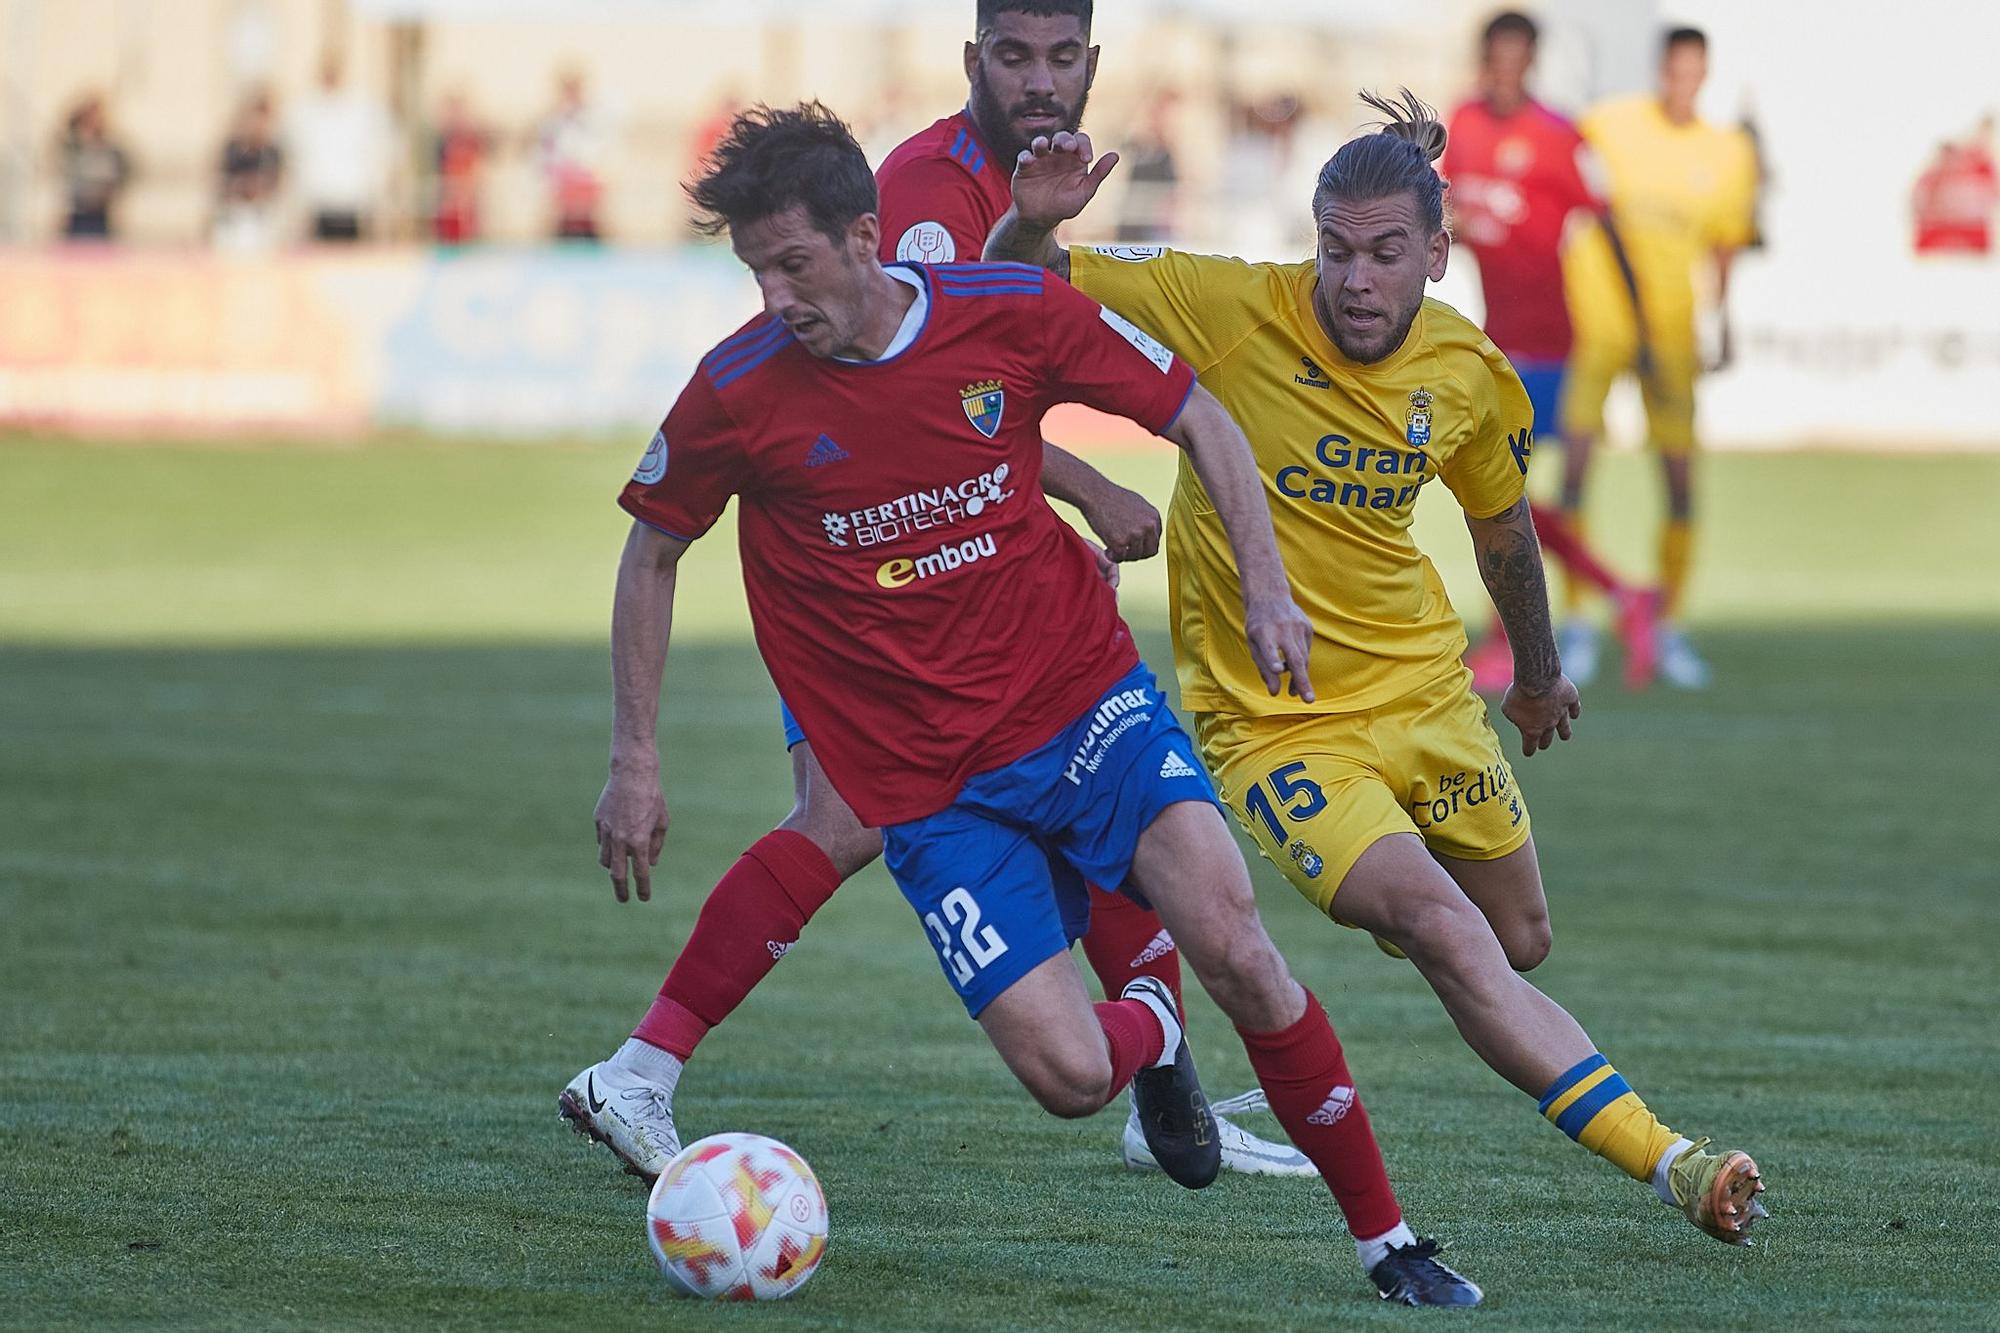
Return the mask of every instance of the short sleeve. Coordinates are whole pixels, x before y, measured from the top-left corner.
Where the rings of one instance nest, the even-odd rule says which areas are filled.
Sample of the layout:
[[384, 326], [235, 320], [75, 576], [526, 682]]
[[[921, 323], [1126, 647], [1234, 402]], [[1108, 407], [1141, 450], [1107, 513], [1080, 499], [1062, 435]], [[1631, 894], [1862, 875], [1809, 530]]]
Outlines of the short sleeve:
[[1602, 214], [1608, 207], [1610, 188], [1608, 173], [1598, 155], [1579, 135], [1570, 143], [1568, 152], [1559, 155], [1559, 180], [1569, 210], [1581, 209]]
[[888, 167], [878, 178], [881, 237], [879, 257], [882, 262], [953, 263], [979, 260], [989, 229], [982, 195], [970, 175], [957, 162], [937, 157], [920, 157]]
[[691, 541], [705, 533], [720, 516], [730, 497], [740, 490], [748, 469], [740, 435], [704, 373], [697, 371], [653, 437], [632, 478], [620, 495], [619, 504], [636, 519], [678, 540]]
[[1190, 365], [1125, 317], [1099, 304], [1053, 274], [1044, 274], [1043, 320], [1047, 373], [1043, 386], [1050, 402], [1075, 402], [1130, 419], [1156, 435], [1172, 427], [1191, 393], [1196, 378]]
[[1533, 446], [1533, 408], [1521, 381], [1504, 355], [1488, 341], [1483, 348], [1483, 381], [1471, 385], [1477, 411], [1475, 435], [1440, 464], [1440, 475], [1470, 518], [1490, 518], [1508, 509], [1525, 494], [1527, 473]]
[[1256, 279], [1254, 267], [1238, 259], [1196, 255], [1154, 246], [1113, 245], [1100, 248], [1070, 247], [1071, 282], [1084, 294], [1158, 338], [1199, 372], [1209, 370], [1253, 330], [1256, 322], [1245, 320], [1240, 293]]
[[1756, 160], [1748, 138], [1739, 131], [1728, 131], [1718, 137], [1716, 152], [1722, 163], [1722, 185], [1717, 194], [1707, 230], [1709, 244], [1719, 249], [1738, 249], [1748, 244], [1754, 238], [1756, 193], [1758, 184]]

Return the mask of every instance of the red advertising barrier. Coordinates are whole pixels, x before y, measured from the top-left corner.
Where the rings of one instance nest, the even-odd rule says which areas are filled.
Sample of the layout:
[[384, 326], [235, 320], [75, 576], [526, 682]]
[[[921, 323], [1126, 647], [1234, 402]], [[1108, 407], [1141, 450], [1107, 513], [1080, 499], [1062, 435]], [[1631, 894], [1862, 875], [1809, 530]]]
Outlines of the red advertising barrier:
[[211, 433], [218, 430], [334, 433], [365, 427], [371, 418], [376, 350], [363, 293], [413, 284], [396, 280], [402, 270], [415, 277], [416, 257], [390, 253], [236, 261], [205, 255], [125, 253], [79, 249], [0, 253], [0, 422], [61, 430], [118, 432]]

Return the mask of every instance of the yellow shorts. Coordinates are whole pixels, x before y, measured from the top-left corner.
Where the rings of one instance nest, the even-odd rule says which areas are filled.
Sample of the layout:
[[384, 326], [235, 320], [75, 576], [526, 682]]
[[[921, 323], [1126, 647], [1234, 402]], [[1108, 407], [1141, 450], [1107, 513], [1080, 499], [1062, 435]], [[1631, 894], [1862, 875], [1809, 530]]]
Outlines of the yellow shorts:
[[1330, 916], [1336, 889], [1368, 846], [1390, 833], [1415, 833], [1439, 854], [1465, 860], [1492, 860], [1516, 851], [1530, 837], [1529, 815], [1482, 701], [1470, 689], [1470, 672], [1462, 671], [1374, 709], [1353, 713], [1256, 716], [1198, 713], [1193, 716], [1195, 740], [1225, 802], [1262, 851], [1301, 894]]
[[[1665, 454], [1686, 454], [1695, 448], [1695, 391], [1699, 359], [1691, 342], [1685, 346], [1657, 343], [1652, 347], [1653, 373], [1641, 379], [1640, 387], [1647, 420], [1649, 446]], [[1613, 383], [1622, 373], [1637, 373], [1637, 342], [1629, 338], [1584, 339], [1580, 335], [1567, 364], [1559, 417], [1563, 438], [1601, 437], [1604, 429], [1604, 403]]]

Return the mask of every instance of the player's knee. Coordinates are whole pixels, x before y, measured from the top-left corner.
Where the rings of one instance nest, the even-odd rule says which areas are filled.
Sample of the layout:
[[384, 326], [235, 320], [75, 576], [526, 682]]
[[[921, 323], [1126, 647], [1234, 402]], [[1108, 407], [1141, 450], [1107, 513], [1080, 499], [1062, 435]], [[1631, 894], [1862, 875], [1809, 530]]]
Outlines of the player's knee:
[[1552, 947], [1552, 931], [1547, 914], [1540, 914], [1536, 918], [1511, 925], [1501, 936], [1501, 942], [1511, 968], [1519, 972], [1532, 971], [1547, 959]]
[[803, 835], [825, 854], [843, 881], [878, 859], [882, 851], [882, 838], [879, 830], [863, 826], [843, 803], [832, 809], [808, 797], [800, 800], [779, 827]]

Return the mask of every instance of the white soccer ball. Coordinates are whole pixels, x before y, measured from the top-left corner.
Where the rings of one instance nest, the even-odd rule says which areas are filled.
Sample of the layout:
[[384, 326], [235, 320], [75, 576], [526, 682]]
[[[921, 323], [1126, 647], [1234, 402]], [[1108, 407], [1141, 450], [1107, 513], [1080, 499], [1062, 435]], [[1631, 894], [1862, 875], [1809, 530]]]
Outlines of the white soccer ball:
[[828, 1209], [814, 1172], [796, 1152], [777, 1140], [751, 1133], [722, 1133], [691, 1143], [671, 1160], [654, 1185], [647, 1208], [648, 1243], [668, 1283], [681, 1292], [706, 1299], [775, 1300], [791, 1295], [808, 1280], [823, 1258], [828, 1232]]

